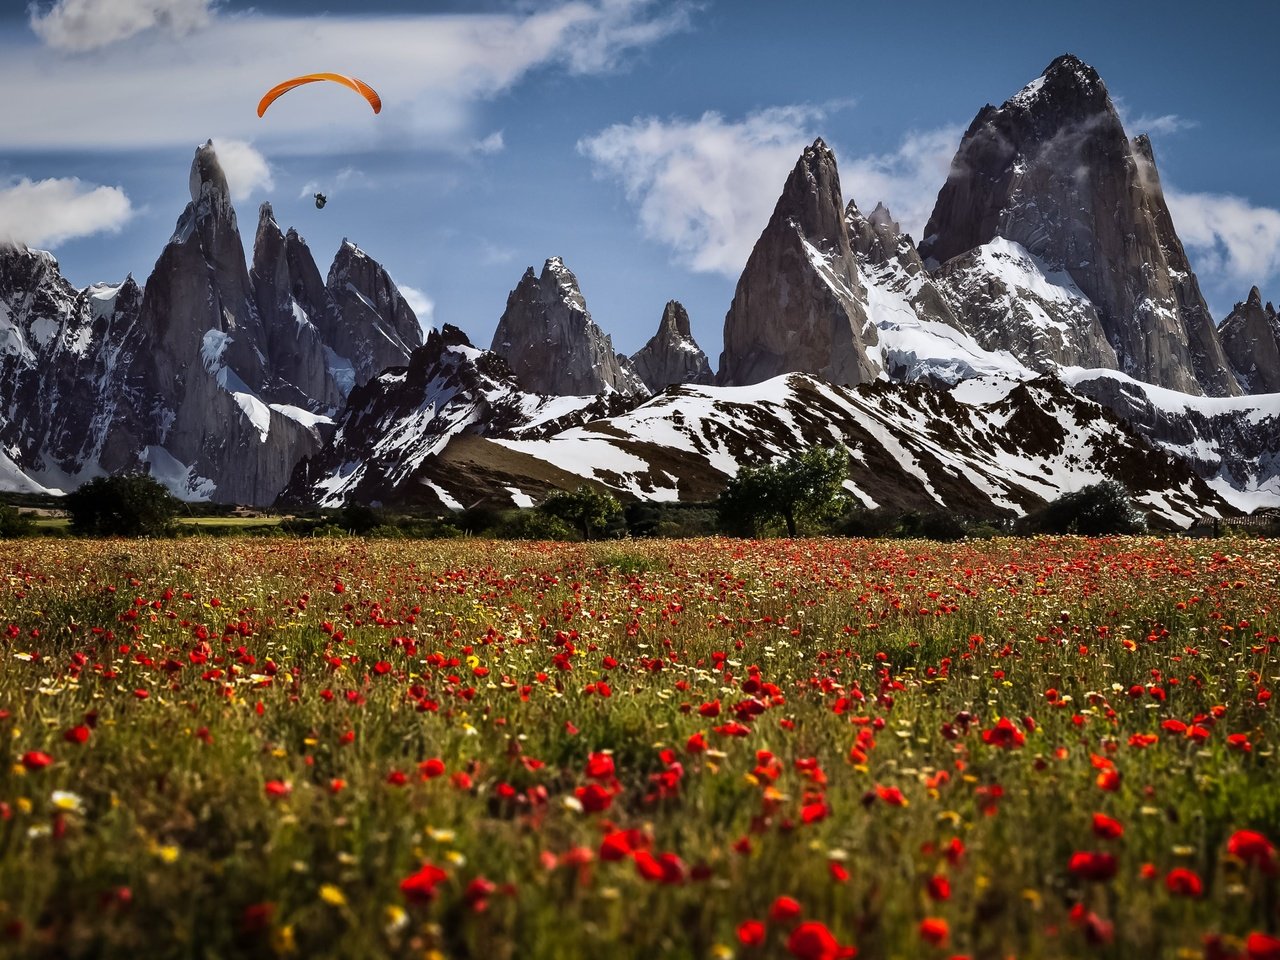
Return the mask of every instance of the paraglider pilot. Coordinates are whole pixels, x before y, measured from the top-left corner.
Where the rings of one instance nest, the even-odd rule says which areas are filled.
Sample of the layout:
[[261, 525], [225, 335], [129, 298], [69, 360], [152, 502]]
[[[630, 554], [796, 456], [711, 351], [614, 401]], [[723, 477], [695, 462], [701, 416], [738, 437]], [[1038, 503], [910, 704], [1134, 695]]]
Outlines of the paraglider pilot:
[[323, 209], [327, 202], [327, 197], [320, 193], [316, 193], [314, 196], [315, 205], [317, 209]]

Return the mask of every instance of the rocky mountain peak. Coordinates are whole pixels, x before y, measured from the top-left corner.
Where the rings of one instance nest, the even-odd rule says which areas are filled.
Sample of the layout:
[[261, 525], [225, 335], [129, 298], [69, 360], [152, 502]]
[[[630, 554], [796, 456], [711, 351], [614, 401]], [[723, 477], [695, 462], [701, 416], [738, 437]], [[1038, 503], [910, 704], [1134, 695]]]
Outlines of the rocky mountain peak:
[[[335, 256], [326, 280], [328, 295], [336, 306], [332, 329], [321, 329], [325, 342], [351, 370], [354, 383], [363, 384], [388, 367], [405, 365], [412, 351], [422, 344], [422, 329], [416, 316], [385, 268], [352, 241], [344, 238]], [[305, 245], [299, 237], [295, 245], [305, 249]]]
[[1218, 333], [1224, 352], [1240, 382], [1250, 394], [1280, 393], [1280, 329], [1274, 308], [1268, 303], [1264, 307], [1260, 290], [1255, 285], [1250, 291], [1245, 301], [1237, 303], [1218, 329]]
[[785, 219], [793, 221], [804, 236], [815, 242], [825, 242], [835, 246], [842, 254], [847, 251], [847, 237], [843, 228], [843, 201], [835, 155], [819, 137], [803, 151], [786, 182], [773, 214], [773, 219]]
[[1032, 255], [1048, 275], [1061, 275], [1090, 302], [1120, 369], [1138, 379], [1193, 394], [1237, 395], [1241, 389], [1229, 370], [1211, 318], [1167, 208], [1148, 139], [1129, 140], [1101, 78], [1078, 58], [1069, 55], [1057, 58], [1042, 74], [998, 108], [983, 108], [963, 138], [926, 228], [919, 252], [931, 266], [940, 266], [1000, 238], [1016, 243]]
[[693, 339], [687, 311], [679, 301], [671, 300], [665, 306], [656, 334], [630, 360], [631, 365], [650, 391], [659, 392], [674, 384], [690, 383], [709, 384], [715, 381], [705, 354]]
[[610, 339], [592, 319], [575, 275], [558, 256], [547, 259], [540, 276], [530, 266], [510, 294], [492, 341], [491, 351], [506, 360], [524, 391], [548, 395], [589, 395], [611, 390], [626, 394], [646, 394], [644, 384], [624, 359], [620, 361]]
[[665, 305], [659, 328], [660, 333], [674, 334], [685, 338], [691, 338], [691, 329], [689, 317], [687, 311], [679, 301], [671, 300]]
[[189, 179], [189, 186], [192, 202], [198, 202], [207, 197], [216, 196], [224, 199], [229, 197], [229, 189], [225, 174], [218, 161], [212, 139], [196, 149]]
[[875, 326], [870, 323], [847, 225], [836, 159], [820, 138], [804, 150], [787, 179], [770, 220], [755, 245], [737, 285], [734, 298], [726, 317], [718, 382], [724, 385], [748, 385], [790, 372], [812, 373], [839, 384], [856, 384], [875, 378], [880, 367], [867, 348], [879, 342]]

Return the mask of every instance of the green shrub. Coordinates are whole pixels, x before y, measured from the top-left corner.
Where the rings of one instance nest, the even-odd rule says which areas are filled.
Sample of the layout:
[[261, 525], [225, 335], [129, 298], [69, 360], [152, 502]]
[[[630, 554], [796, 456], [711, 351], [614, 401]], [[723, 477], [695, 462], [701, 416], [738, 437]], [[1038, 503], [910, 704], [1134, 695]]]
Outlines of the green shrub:
[[158, 481], [147, 475], [136, 474], [100, 478], [87, 482], [66, 497], [66, 507], [71, 519], [72, 531], [79, 535], [92, 536], [118, 536], [131, 537], [172, 535], [180, 503]]
[[1145, 531], [1145, 523], [1140, 513], [1134, 508], [1126, 488], [1117, 481], [1107, 480], [1064, 495], [1023, 519], [1023, 528], [1032, 532], [1054, 534], [1077, 534], [1087, 536], [1139, 533]]
[[31, 535], [32, 531], [32, 520], [30, 515], [20, 512], [16, 507], [5, 504], [0, 506], [0, 539], [9, 539]]

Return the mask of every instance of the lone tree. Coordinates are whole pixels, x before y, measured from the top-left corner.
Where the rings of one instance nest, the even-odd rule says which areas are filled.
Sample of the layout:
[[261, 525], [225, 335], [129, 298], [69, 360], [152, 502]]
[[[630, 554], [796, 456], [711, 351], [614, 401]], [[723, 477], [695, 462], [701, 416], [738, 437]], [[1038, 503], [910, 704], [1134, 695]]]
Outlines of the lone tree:
[[622, 510], [618, 501], [610, 494], [583, 484], [572, 492], [557, 491], [549, 496], [539, 507], [543, 512], [560, 519], [580, 531], [585, 540], [591, 540], [593, 532], [602, 531], [610, 521], [621, 515]]
[[843, 444], [829, 449], [817, 447], [770, 464], [743, 467], [721, 494], [717, 504], [720, 523], [725, 530], [755, 532], [760, 525], [777, 520], [784, 522], [789, 537], [796, 537], [798, 521], [827, 521], [839, 515], [846, 508], [848, 500], [842, 485], [847, 476], [849, 455]]
[[70, 516], [72, 532], [80, 535], [137, 537], [166, 535], [172, 532], [174, 519], [179, 509], [179, 502], [153, 477], [140, 475], [101, 477], [84, 484], [66, 497], [66, 508]]

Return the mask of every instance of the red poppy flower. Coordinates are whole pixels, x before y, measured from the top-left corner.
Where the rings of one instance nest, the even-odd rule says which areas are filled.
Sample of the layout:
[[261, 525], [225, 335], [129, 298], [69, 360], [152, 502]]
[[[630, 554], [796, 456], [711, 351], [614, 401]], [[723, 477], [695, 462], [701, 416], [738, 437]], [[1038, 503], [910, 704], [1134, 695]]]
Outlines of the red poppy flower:
[[1275, 872], [1274, 845], [1263, 835], [1251, 830], [1237, 830], [1228, 840], [1227, 849], [1229, 854], [1269, 874]]
[[741, 945], [745, 947], [756, 947], [761, 945], [765, 942], [766, 934], [765, 924], [757, 920], [749, 919], [740, 924], [737, 929], [737, 936]]
[[1093, 817], [1092, 828], [1095, 835], [1104, 839], [1117, 839], [1124, 833], [1124, 827], [1119, 821], [1100, 813], [1095, 813]]
[[267, 780], [264, 787], [266, 795], [273, 798], [282, 798], [287, 796], [291, 793], [292, 787], [288, 782], [277, 780]]
[[841, 957], [853, 956], [849, 948], [842, 949], [836, 939], [825, 925], [816, 921], [807, 921], [795, 927], [788, 940], [787, 949], [798, 960], [837, 960]]
[[919, 928], [919, 934], [922, 940], [932, 945], [937, 946], [945, 945], [949, 936], [949, 926], [945, 918], [929, 917], [921, 921]]
[[444, 774], [446, 770], [446, 766], [442, 759], [438, 758], [431, 758], [421, 762], [418, 766], [419, 772], [423, 779], [433, 779]]
[[899, 788], [895, 786], [885, 786], [877, 785], [875, 789], [878, 797], [890, 806], [894, 806], [903, 807], [907, 806], [908, 801]]
[[439, 884], [447, 879], [447, 874], [439, 868], [429, 863], [424, 863], [418, 871], [402, 880], [400, 884], [400, 889], [403, 896], [412, 903], [428, 903], [436, 897], [436, 888]]
[[583, 787], [575, 788], [575, 794], [585, 812], [590, 813], [602, 812], [611, 806], [614, 793], [596, 782]]
[[89, 727], [84, 725], [77, 725], [66, 730], [63, 736], [66, 742], [76, 744], [85, 744], [90, 737], [91, 732]]
[[1013, 749], [1025, 745], [1025, 736], [1008, 717], [1000, 717], [994, 727], [982, 732], [983, 743], [1005, 749]]
[[797, 920], [802, 911], [801, 905], [794, 898], [784, 895], [779, 895], [770, 907], [769, 917], [772, 922], [785, 924]]
[[1117, 871], [1117, 862], [1115, 856], [1109, 853], [1091, 852], [1078, 851], [1073, 853], [1069, 861], [1068, 868], [1072, 874], [1090, 881], [1107, 881], [1114, 877]]
[[686, 743], [685, 749], [687, 753], [692, 754], [704, 753], [708, 747], [707, 741], [704, 733], [699, 732], [690, 736]]
[[1201, 896], [1204, 887], [1198, 875], [1192, 870], [1185, 868], [1175, 868], [1166, 875], [1165, 882], [1167, 888], [1171, 894], [1194, 898]]
[[1248, 960], [1280, 960], [1280, 939], [1260, 932], [1251, 932], [1247, 938], [1245, 947]]
[[22, 764], [27, 770], [32, 771], [38, 770], [48, 766], [53, 763], [53, 758], [49, 755], [41, 751], [31, 751], [24, 754], [21, 759]]
[[949, 879], [941, 874], [930, 876], [926, 882], [926, 891], [931, 900], [938, 901], [945, 901], [951, 898], [951, 885]]
[[604, 752], [592, 752], [588, 758], [584, 774], [591, 779], [606, 781], [612, 779], [615, 775], [615, 767], [612, 755]]

